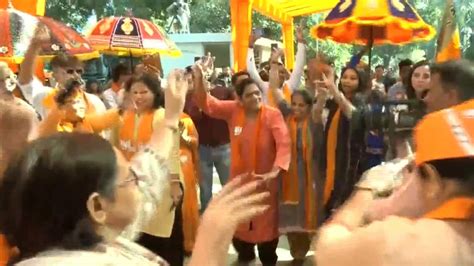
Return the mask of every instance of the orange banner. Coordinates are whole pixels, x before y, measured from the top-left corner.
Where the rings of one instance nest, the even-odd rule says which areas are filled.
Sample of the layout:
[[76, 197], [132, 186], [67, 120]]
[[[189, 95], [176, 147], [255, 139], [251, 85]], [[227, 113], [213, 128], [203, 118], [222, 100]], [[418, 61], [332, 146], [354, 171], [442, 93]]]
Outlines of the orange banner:
[[21, 11], [34, 15], [44, 16], [45, 12], [45, 8], [46, 0], [0, 0], [0, 8], [4, 9], [8, 7], [9, 3], [10, 2], [11, 2], [14, 8]]

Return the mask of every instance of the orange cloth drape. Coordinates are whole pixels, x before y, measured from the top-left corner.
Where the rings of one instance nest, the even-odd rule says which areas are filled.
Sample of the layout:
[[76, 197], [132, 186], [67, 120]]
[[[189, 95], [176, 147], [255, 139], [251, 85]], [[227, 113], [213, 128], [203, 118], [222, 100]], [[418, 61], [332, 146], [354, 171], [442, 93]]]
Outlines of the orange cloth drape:
[[154, 110], [141, 115], [142, 116], [138, 117], [135, 112], [126, 112], [123, 117], [123, 125], [120, 130], [119, 137], [119, 148], [127, 160], [130, 160], [136, 152], [140, 151], [140, 147], [147, 144], [151, 138], [153, 131], [153, 124], [155, 112]]
[[[46, 0], [11, 0], [12, 4], [14, 8], [23, 12], [33, 15], [44, 16], [45, 12], [45, 10]], [[0, 0], [0, 8], [3, 9], [7, 8], [9, 3], [9, 0]]]
[[252, 4], [253, 0], [231, 0], [231, 17], [232, 39], [234, 61], [233, 68], [235, 72], [246, 69], [246, 61], [249, 41], [249, 37], [251, 32], [252, 24]]
[[186, 252], [192, 252], [196, 238], [199, 221], [199, 217], [198, 194], [197, 187], [200, 174], [199, 165], [199, 158], [197, 149], [198, 147], [198, 133], [191, 118], [187, 114], [182, 114], [180, 121], [182, 125], [182, 134], [191, 138], [191, 143], [187, 144], [181, 141], [180, 148], [180, 157], [181, 167], [184, 177], [185, 188], [182, 207], [183, 221], [184, 245]]
[[337, 140], [339, 128], [339, 123], [341, 115], [341, 111], [342, 110], [338, 109], [330, 123], [327, 142], [327, 148], [326, 152], [327, 158], [326, 177], [326, 181], [324, 191], [324, 204], [327, 204], [330, 198], [332, 192], [334, 188], [335, 177], [336, 163], [336, 156]]
[[[305, 162], [305, 166], [306, 176], [304, 177], [305, 201], [306, 210], [305, 225], [306, 229], [316, 229], [317, 214], [315, 202], [316, 195], [314, 194], [313, 181], [313, 140], [309, 123], [311, 118], [307, 118], [303, 123], [301, 129], [302, 134], [301, 135], [303, 147], [302, 157]], [[300, 200], [298, 162], [297, 137], [298, 123], [291, 115], [288, 119], [287, 123], [291, 138], [292, 144], [292, 151], [290, 167], [288, 171], [282, 174], [282, 196], [284, 204], [304, 204]]]

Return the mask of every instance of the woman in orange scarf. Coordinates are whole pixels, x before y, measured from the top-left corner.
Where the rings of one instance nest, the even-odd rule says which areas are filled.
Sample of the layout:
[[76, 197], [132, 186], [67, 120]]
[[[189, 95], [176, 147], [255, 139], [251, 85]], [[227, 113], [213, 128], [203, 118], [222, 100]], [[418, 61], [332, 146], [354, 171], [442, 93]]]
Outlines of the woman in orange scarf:
[[322, 200], [324, 180], [318, 172], [320, 158], [319, 153], [315, 152], [321, 145], [323, 138], [323, 128], [321, 124], [313, 121], [311, 114], [313, 103], [313, 98], [307, 90], [295, 90], [291, 97], [291, 105], [285, 99], [283, 92], [278, 89], [279, 74], [278, 69], [278, 59], [281, 53], [277, 51], [272, 54], [269, 81], [271, 91], [281, 112], [286, 119], [292, 143], [292, 154], [289, 170], [282, 175], [282, 201], [280, 205], [280, 232], [287, 234], [291, 254], [294, 259], [293, 265], [303, 265], [306, 255], [309, 250], [312, 237], [323, 218], [323, 208]]
[[[325, 125], [325, 135], [323, 144], [324, 156], [322, 156], [322, 169], [325, 175], [324, 196], [324, 202], [327, 214], [331, 214], [332, 210], [340, 206], [348, 197], [352, 191], [355, 184], [362, 174], [362, 169], [359, 165], [364, 147], [364, 137], [363, 124], [360, 118], [360, 111], [354, 106], [359, 106], [361, 98], [359, 93], [365, 88], [364, 75], [357, 69], [348, 67], [342, 70], [340, 82], [338, 88], [335, 84], [333, 71], [327, 74], [322, 73], [322, 80], [316, 81], [316, 86], [318, 91], [320, 104], [326, 108], [318, 108], [314, 115], [318, 122]], [[323, 109], [328, 110], [327, 121], [323, 118]]]
[[[183, 192], [181, 181], [181, 174], [179, 152], [179, 133], [176, 129], [173, 140], [173, 146], [168, 164], [169, 178], [169, 183], [163, 184], [163, 194], [172, 196], [163, 196], [154, 215], [148, 224], [143, 226], [143, 234], [137, 242], [164, 258], [172, 265], [182, 265], [184, 258], [184, 248], [183, 243], [181, 203]], [[124, 155], [128, 161], [139, 151], [145, 148], [150, 141], [154, 131], [165, 119], [165, 111], [163, 107], [163, 100], [161, 84], [158, 76], [153, 73], [147, 73], [142, 75], [133, 77], [127, 82], [125, 90], [133, 104], [134, 108], [126, 111], [123, 116], [123, 124], [119, 127], [116, 146]], [[182, 80], [174, 80], [170, 78], [169, 82], [186, 82]]]
[[198, 138], [198, 133], [191, 118], [187, 114], [183, 113], [180, 120], [180, 157], [181, 167], [184, 178], [184, 185], [186, 189], [184, 193], [182, 210], [183, 220], [184, 246], [186, 252], [190, 254], [192, 251], [194, 246], [199, 220], [198, 192], [197, 188], [199, 180], [199, 167]]
[[[318, 266], [363, 265], [367, 266], [384, 265], [392, 266], [405, 265], [428, 265], [432, 266], [453, 265], [474, 265], [474, 141], [474, 122], [472, 115], [474, 108], [474, 99], [456, 106], [427, 115], [417, 126], [414, 132], [416, 147], [415, 159], [410, 171], [403, 171], [406, 178], [415, 178], [420, 185], [421, 195], [419, 204], [423, 209], [423, 214], [416, 219], [392, 216], [367, 225], [365, 217], [373, 202], [384, 188], [375, 184], [364, 191], [356, 194], [340, 209], [335, 214], [333, 220], [321, 228], [316, 247], [316, 262]], [[379, 169], [374, 169], [374, 175], [380, 175]], [[368, 175], [372, 174], [370, 169]]]
[[209, 116], [227, 121], [231, 138], [231, 171], [230, 180], [239, 176], [249, 182], [256, 179], [266, 179], [267, 186], [260, 188], [262, 192], [267, 190], [270, 195], [266, 202], [270, 207], [263, 214], [240, 226], [234, 237], [233, 244], [238, 254], [239, 263], [251, 263], [256, 257], [254, 247], [258, 247], [260, 259], [264, 265], [275, 265], [278, 258], [276, 252], [279, 238], [278, 225], [278, 176], [289, 168], [291, 152], [291, 146], [288, 131], [281, 113], [275, 108], [262, 104], [262, 94], [254, 80], [248, 79], [242, 80], [235, 89], [239, 100], [231, 101], [224, 101], [218, 100], [209, 94], [205, 88], [202, 72], [199, 67], [195, 67], [193, 74], [195, 78], [194, 83], [196, 101], [201, 109]]

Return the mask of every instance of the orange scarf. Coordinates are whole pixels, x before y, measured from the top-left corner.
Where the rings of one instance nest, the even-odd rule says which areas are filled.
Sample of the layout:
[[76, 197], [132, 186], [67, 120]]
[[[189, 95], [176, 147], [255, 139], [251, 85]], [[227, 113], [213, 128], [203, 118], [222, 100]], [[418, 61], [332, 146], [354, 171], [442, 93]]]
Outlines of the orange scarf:
[[459, 198], [455, 198], [447, 201], [442, 204], [437, 208], [431, 211], [424, 215], [424, 218], [443, 220], [474, 220], [474, 198], [460, 197]]
[[56, 104], [55, 98], [58, 92], [59, 92], [59, 88], [55, 87], [48, 93], [43, 100], [43, 106], [48, 109], [52, 109]]
[[327, 138], [326, 156], [327, 156], [326, 174], [326, 178], [324, 192], [324, 204], [327, 204], [334, 188], [335, 173], [336, 167], [336, 154], [338, 133], [339, 123], [341, 116], [341, 110], [338, 108], [331, 121], [329, 126], [329, 130]]
[[153, 123], [155, 111], [147, 112], [139, 116], [134, 112], [128, 111], [124, 114], [123, 119], [124, 123], [120, 130], [119, 137], [119, 148], [122, 152], [127, 160], [130, 160], [135, 153], [138, 152], [142, 145], [146, 145], [149, 141], [152, 135], [153, 131]]
[[[291, 103], [292, 90], [291, 90], [287, 84], [288, 83], [284, 83], [283, 88], [282, 86], [283, 98], [287, 101], [285, 102]], [[267, 96], [268, 104], [273, 107], [277, 107], [279, 103], [275, 103], [275, 102], [272, 91], [270, 88], [267, 94]]]
[[12, 255], [12, 249], [9, 245], [4, 235], [0, 235], [0, 266], [2, 266], [7, 265], [7, 264], [9, 260]]
[[[251, 147], [253, 147], [251, 154], [247, 155], [242, 155], [240, 151], [241, 147], [241, 143], [243, 142], [242, 137], [243, 129], [246, 123], [246, 118], [245, 111], [243, 107], [239, 106], [238, 112], [236, 116], [235, 122], [233, 125], [233, 129], [230, 135], [231, 139], [231, 161], [234, 166], [238, 168], [242, 168], [244, 167], [241, 160], [242, 156], [250, 156], [250, 160], [251, 164], [249, 168], [256, 172], [257, 157], [258, 151], [258, 139], [263, 121], [264, 114], [267, 107], [262, 105], [257, 118], [256, 123], [256, 128], [253, 135], [252, 140]], [[244, 173], [233, 173], [237, 175]]]
[[[305, 182], [302, 187], [305, 187], [305, 206], [307, 206], [306, 215], [306, 228], [313, 228], [316, 223], [316, 217], [317, 212], [315, 209], [315, 203], [314, 201], [315, 197], [313, 187], [313, 169], [312, 167], [313, 163], [312, 159], [313, 155], [313, 140], [309, 124], [309, 117], [303, 123], [302, 131], [303, 159], [306, 163], [306, 171]], [[288, 172], [284, 172], [282, 176], [283, 185], [282, 186], [282, 195], [284, 203], [289, 204], [299, 204], [299, 183], [298, 168], [297, 139], [298, 123], [294, 117], [290, 116], [287, 123], [292, 142], [292, 150], [290, 166]]]

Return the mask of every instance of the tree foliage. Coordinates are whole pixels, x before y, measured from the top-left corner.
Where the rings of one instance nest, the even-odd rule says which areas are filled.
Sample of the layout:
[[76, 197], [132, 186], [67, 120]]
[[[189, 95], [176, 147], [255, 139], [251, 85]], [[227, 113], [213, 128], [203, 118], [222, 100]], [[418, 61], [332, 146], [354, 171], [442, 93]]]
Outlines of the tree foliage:
[[[174, 0], [46, 0], [47, 6], [46, 15], [62, 21], [79, 30], [84, 26], [91, 15], [96, 14], [98, 18], [111, 15], [117, 16], [126, 14], [130, 9], [135, 17], [151, 19], [156, 23], [166, 28], [167, 18], [166, 9]], [[229, 0], [193, 0], [190, 5], [191, 13], [191, 32], [195, 33], [206, 32], [230, 32], [230, 13]], [[372, 54], [372, 64], [383, 64], [387, 66], [395, 66], [399, 59], [404, 58], [420, 59], [424, 57], [430, 59], [434, 57], [436, 50], [436, 36], [432, 41], [415, 43], [403, 46], [382, 46], [374, 47]], [[324, 18], [324, 14], [317, 14], [307, 17], [308, 39], [311, 50], [310, 55], [314, 55], [318, 50], [336, 59], [336, 64], [341, 67], [354, 54], [361, 48], [350, 45], [342, 45], [327, 41], [315, 40], [309, 36], [309, 28], [321, 22]], [[464, 57], [474, 61], [474, 0], [456, 0], [457, 20], [460, 30]], [[426, 22], [438, 29], [445, 9], [445, 0], [411, 0], [410, 2]], [[274, 21], [256, 12], [253, 12], [253, 27], [267, 28], [272, 39], [281, 40], [281, 25]], [[296, 18], [295, 23], [298, 23], [300, 18]]]

